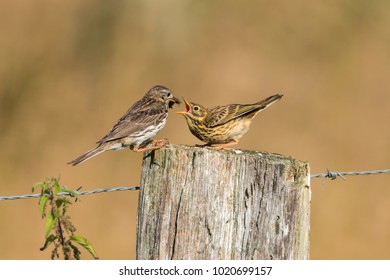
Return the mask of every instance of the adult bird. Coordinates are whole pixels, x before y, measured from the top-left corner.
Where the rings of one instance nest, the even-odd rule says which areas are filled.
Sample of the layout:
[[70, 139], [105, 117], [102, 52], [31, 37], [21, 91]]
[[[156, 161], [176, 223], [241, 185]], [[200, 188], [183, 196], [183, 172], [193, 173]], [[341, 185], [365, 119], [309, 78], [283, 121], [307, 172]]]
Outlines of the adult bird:
[[157, 85], [152, 88], [144, 95], [142, 99], [133, 104], [128, 110], [111, 129], [107, 134], [98, 141], [96, 147], [73, 160], [68, 163], [74, 166], [79, 164], [99, 154], [109, 150], [118, 150], [127, 147], [136, 152], [159, 149], [169, 142], [166, 140], [150, 140], [165, 126], [168, 115], [168, 109], [173, 107], [174, 103], [181, 104], [178, 98], [174, 97], [171, 90], [163, 86]]

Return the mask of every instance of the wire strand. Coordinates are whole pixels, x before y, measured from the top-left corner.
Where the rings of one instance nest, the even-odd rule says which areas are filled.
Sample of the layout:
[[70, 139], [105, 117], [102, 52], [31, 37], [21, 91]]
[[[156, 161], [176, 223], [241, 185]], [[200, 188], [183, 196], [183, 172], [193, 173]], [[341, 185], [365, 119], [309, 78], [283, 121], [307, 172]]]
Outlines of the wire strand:
[[390, 173], [390, 169], [379, 170], [367, 171], [356, 172], [356, 171], [345, 172], [331, 171], [328, 169], [327, 168], [327, 173], [317, 174], [311, 175], [311, 178], [329, 178], [333, 180], [334, 180], [338, 177], [340, 177], [344, 179], [345, 181], [345, 177], [343, 176], [348, 176], [367, 175], [376, 175], [386, 173]]
[[[138, 190], [140, 186], [134, 186], [130, 187], [114, 187], [110, 188], [98, 189], [86, 191], [74, 191], [79, 195], [87, 195], [101, 193], [105, 193], [119, 191], [131, 191]], [[11, 196], [0, 196], [0, 201], [5, 200], [16, 200], [21, 199], [40, 198], [42, 194], [25, 194], [27, 195]], [[63, 196], [69, 196], [69, 193], [65, 192], [61, 192], [56, 195]]]
[[[347, 179], [343, 176], [374, 175], [390, 173], [390, 169], [379, 170], [367, 171], [362, 171], [358, 172], [354, 171], [345, 172], [331, 171], [328, 168], [326, 173], [315, 174], [310, 176], [312, 178], [329, 178], [334, 181], [338, 177], [340, 177], [345, 180]], [[79, 195], [86, 195], [102, 193], [106, 193], [120, 191], [132, 191], [139, 190], [139, 186], [134, 186], [130, 187], [115, 187], [85, 191], [74, 191]], [[27, 195], [5, 196], [0, 196], [0, 201], [13, 200], [25, 199], [36, 198], [40, 198], [42, 194], [25, 194]], [[62, 192], [57, 194], [60, 196], [69, 196], [69, 193], [65, 192]]]

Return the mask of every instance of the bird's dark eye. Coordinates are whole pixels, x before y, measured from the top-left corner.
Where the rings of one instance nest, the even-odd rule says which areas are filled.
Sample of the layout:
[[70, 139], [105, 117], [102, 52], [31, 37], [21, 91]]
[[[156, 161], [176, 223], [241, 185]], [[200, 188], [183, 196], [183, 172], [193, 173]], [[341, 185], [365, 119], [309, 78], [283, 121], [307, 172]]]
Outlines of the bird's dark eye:
[[197, 106], [195, 106], [193, 107], [194, 111], [198, 111], [200, 108]]
[[170, 96], [172, 95], [170, 91], [163, 91], [164, 96], [170, 98], [168, 97], [172, 97]]

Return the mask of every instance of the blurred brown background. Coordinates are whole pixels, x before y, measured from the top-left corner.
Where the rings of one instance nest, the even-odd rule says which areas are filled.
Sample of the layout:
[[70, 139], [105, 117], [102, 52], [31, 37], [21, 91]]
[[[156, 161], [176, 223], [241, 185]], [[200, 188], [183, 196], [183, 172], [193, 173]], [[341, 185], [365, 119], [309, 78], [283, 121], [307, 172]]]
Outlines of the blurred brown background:
[[[70, 167], [65, 163], [93, 147], [95, 142], [107, 132], [120, 116], [152, 86], [162, 84], [172, 89], [175, 95], [208, 106], [232, 103], [253, 103], [275, 93], [284, 93], [284, 98], [257, 117], [237, 148], [276, 152], [309, 162], [313, 174], [326, 172], [326, 167], [339, 171], [354, 171], [390, 168], [390, 133], [389, 129], [390, 81], [390, 2], [353, 0], [309, 1], [199, 1], [192, 0], [139, 1], [36, 1], [18, 0], [0, 2], [0, 195], [30, 194], [32, 184], [47, 177], [61, 175], [61, 183], [73, 188], [84, 185], [83, 190], [119, 186], [139, 185], [142, 155], [126, 150], [105, 153], [77, 167]], [[390, 174], [350, 177], [334, 180], [312, 179], [311, 259], [390, 259]], [[116, 192], [82, 197], [71, 209], [70, 213], [79, 233], [90, 239], [101, 259], [133, 259], [135, 255], [135, 234], [138, 192]], [[48, 259], [51, 252], [39, 252], [44, 240], [44, 221], [40, 218], [36, 199], [11, 201], [0, 201], [0, 259]], [[191, 144], [200, 143], [189, 131], [183, 117], [172, 113], [180, 109], [175, 107], [159, 137], [167, 137], [174, 143]], [[91, 258], [84, 250], [81, 258]]]

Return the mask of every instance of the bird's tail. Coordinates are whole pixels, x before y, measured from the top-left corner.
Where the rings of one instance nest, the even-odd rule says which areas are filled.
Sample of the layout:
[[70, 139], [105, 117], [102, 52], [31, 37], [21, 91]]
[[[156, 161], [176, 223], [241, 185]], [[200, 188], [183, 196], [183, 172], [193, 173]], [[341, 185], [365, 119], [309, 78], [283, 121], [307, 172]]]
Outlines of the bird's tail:
[[281, 99], [283, 96], [284, 95], [276, 94], [264, 99], [256, 104], [256, 105], [260, 105], [260, 106], [259, 110], [263, 110], [270, 106], [274, 103]]
[[67, 163], [74, 166], [79, 164], [101, 153], [105, 151], [106, 151], [103, 147], [99, 146], [97, 146], [97, 147], [87, 152], [73, 160]]

